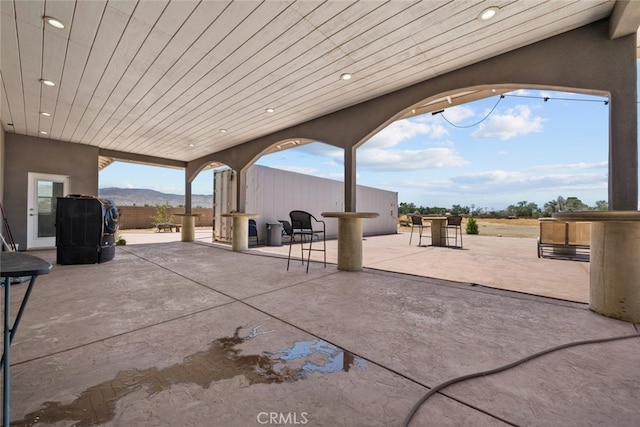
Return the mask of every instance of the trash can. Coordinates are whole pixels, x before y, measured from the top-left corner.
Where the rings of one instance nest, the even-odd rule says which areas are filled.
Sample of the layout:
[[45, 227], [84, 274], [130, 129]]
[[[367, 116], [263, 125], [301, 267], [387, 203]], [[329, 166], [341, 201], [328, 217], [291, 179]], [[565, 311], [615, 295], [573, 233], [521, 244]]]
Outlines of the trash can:
[[267, 226], [267, 246], [282, 246], [282, 223], [267, 223], [266, 228]]

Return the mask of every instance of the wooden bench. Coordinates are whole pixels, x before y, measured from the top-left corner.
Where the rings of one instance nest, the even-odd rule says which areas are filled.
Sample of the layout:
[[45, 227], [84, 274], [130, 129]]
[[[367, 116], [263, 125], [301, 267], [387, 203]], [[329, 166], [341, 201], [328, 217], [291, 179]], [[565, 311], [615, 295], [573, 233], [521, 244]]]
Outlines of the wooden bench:
[[557, 258], [584, 261], [589, 261], [590, 257], [590, 222], [569, 222], [546, 219], [540, 219], [540, 232], [537, 243], [538, 254], [538, 258]]
[[167, 231], [173, 232], [174, 227], [176, 230], [176, 232], [180, 232], [181, 226], [181, 224], [165, 223], [161, 223], [156, 225], [157, 230], [156, 231], [156, 232], [165, 231], [169, 230]]

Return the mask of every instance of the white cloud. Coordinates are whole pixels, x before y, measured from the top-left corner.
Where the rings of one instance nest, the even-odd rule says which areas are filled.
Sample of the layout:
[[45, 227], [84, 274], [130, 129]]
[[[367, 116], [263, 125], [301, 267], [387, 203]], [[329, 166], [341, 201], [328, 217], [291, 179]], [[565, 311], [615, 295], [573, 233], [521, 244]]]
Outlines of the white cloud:
[[451, 181], [459, 185], [471, 187], [478, 187], [479, 191], [503, 191], [507, 192], [512, 191], [529, 190], [534, 188], [538, 190], [547, 189], [561, 193], [570, 191], [590, 189], [599, 189], [607, 186], [607, 173], [583, 173], [573, 174], [569, 173], [561, 174], [535, 174], [522, 171], [510, 171], [496, 170], [492, 171], [460, 175], [451, 178]]
[[455, 124], [458, 124], [471, 117], [473, 117], [476, 115], [473, 109], [467, 106], [463, 105], [459, 105], [447, 109], [441, 114], [445, 114], [447, 120]]
[[506, 111], [505, 114], [493, 114], [484, 122], [480, 124], [478, 129], [472, 133], [471, 137], [478, 138], [496, 138], [502, 140], [507, 140], [517, 136], [542, 131], [542, 124], [544, 120], [542, 117], [533, 115], [530, 108], [524, 105], [519, 105]]
[[295, 154], [306, 154], [316, 156], [325, 157], [329, 157], [333, 158], [339, 156], [341, 160], [343, 155], [343, 150], [334, 146], [327, 144], [319, 142], [312, 142], [314, 143], [305, 144], [288, 150], [292, 151], [292, 157], [298, 158]]
[[419, 136], [423, 136], [427, 139], [438, 139], [448, 135], [448, 131], [444, 126], [430, 122], [424, 119], [406, 119], [391, 123], [390, 125], [383, 129], [363, 144], [363, 147], [371, 148], [374, 147], [392, 147], [396, 146], [402, 142]]
[[506, 93], [507, 95], [524, 96], [533, 96], [530, 90], [524, 89], [519, 89], [514, 91]]
[[526, 176], [523, 172], [495, 170], [496, 171], [491, 171], [467, 174], [456, 176], [451, 178], [452, 182], [460, 184], [482, 184], [484, 185], [489, 184], [493, 185], [510, 184], [526, 182]]
[[411, 170], [430, 169], [462, 166], [469, 163], [456, 152], [449, 148], [430, 148], [414, 150], [388, 150], [377, 148], [367, 148], [366, 145], [358, 151], [356, 159], [358, 167], [364, 169], [382, 171], [402, 171]]
[[533, 169], [542, 170], [576, 170], [593, 169], [597, 169], [608, 168], [608, 161], [603, 161], [599, 162], [592, 163], [578, 162], [580, 163], [563, 164], [541, 165], [533, 167]]

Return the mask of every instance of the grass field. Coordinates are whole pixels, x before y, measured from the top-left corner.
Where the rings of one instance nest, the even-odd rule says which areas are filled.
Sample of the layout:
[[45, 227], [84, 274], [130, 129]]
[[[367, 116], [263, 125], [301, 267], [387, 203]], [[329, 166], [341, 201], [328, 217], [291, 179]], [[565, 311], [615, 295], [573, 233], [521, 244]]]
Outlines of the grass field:
[[[501, 218], [476, 218], [479, 228], [479, 235], [507, 237], [530, 238], [534, 238], [538, 237], [539, 231], [539, 222], [537, 219], [521, 218], [513, 219]], [[410, 231], [411, 227], [402, 226], [398, 227], [400, 231]], [[466, 218], [461, 226], [465, 231], [466, 223]], [[405, 219], [401, 214], [400, 219], [401, 221]]]
[[[539, 234], [539, 221], [535, 219], [517, 218], [519, 219], [495, 218], [476, 218], [479, 228], [479, 235], [484, 236], [519, 237], [520, 238], [536, 238]], [[119, 230], [123, 233], [158, 233], [154, 227], [147, 229], [135, 229]], [[399, 225], [398, 230], [404, 232], [410, 232], [411, 228]], [[196, 227], [196, 230], [212, 230], [212, 227]], [[400, 215], [400, 221], [407, 221], [406, 216]], [[466, 218], [461, 225], [464, 231], [466, 228]]]

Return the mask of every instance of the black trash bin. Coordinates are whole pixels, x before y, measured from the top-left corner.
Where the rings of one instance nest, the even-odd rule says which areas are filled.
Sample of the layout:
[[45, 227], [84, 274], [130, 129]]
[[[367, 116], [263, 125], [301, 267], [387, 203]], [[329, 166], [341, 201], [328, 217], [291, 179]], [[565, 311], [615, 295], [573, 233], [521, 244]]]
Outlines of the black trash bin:
[[266, 228], [267, 226], [267, 246], [282, 246], [282, 224], [278, 222], [279, 223], [267, 223]]
[[105, 262], [115, 258], [115, 237], [118, 227], [119, 214], [116, 206], [113, 201], [92, 196], [76, 195], [57, 198], [56, 221], [56, 236], [57, 264], [89, 264]]

